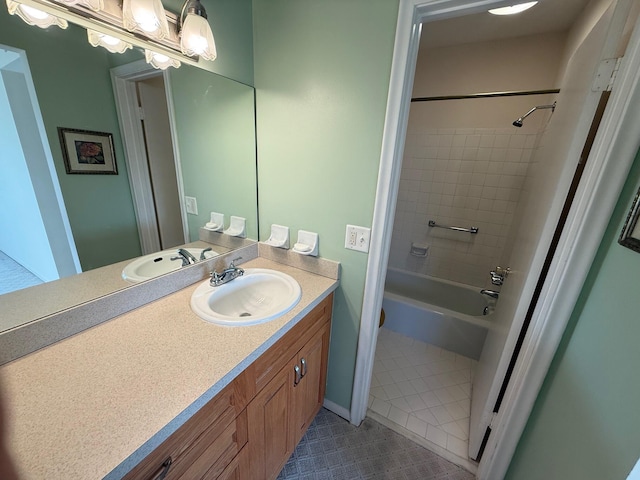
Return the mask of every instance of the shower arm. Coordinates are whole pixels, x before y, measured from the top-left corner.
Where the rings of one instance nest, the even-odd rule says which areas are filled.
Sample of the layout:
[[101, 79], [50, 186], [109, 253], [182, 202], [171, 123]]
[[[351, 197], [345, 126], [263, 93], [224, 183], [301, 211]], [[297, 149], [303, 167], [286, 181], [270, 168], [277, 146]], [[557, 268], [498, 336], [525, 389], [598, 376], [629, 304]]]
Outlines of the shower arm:
[[555, 102], [552, 104], [536, 106], [534, 107], [522, 116], [515, 121], [514, 120], [513, 125], [518, 127], [522, 127], [523, 123], [523, 120], [526, 118], [535, 111], [539, 109], [551, 109], [553, 113], [555, 109], [557, 102]]

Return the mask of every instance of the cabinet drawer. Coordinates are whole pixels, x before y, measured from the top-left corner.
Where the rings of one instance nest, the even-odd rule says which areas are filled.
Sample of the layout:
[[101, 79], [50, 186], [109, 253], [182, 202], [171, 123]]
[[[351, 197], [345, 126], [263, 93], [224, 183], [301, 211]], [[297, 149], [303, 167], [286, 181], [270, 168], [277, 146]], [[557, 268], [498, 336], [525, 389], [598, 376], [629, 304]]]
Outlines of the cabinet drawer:
[[255, 391], [259, 393], [269, 382], [302, 347], [322, 327], [330, 322], [333, 302], [333, 293], [332, 293], [320, 303], [274, 345], [254, 362], [248, 369], [251, 373], [249, 377], [255, 379]]
[[[245, 389], [246, 375], [243, 373], [217, 395], [151, 453], [124, 478], [128, 480], [154, 480], [166, 469], [164, 479], [169, 480], [182, 478], [191, 480], [203, 477], [207, 471], [217, 466], [222, 471], [226, 466], [223, 462], [229, 462], [240, 450], [246, 442], [247, 436], [246, 414], [244, 410], [247, 404]], [[170, 457], [172, 462], [167, 470], [163, 465]], [[202, 469], [199, 473], [195, 471], [195, 466]]]

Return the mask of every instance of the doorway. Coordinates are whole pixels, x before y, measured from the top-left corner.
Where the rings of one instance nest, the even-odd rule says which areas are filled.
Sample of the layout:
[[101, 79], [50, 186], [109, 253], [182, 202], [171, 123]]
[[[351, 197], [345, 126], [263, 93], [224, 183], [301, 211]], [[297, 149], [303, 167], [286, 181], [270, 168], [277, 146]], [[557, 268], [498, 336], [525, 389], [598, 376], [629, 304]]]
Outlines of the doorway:
[[175, 124], [171, 101], [169, 75], [149, 67], [143, 60], [112, 69], [112, 75], [120, 124], [128, 162], [129, 175], [143, 254], [156, 252], [189, 242], [186, 221], [186, 213], [183, 209], [181, 169], [174, 131]]
[[[602, 137], [620, 122], [621, 110], [612, 115], [613, 106], [605, 114], [602, 127], [596, 136], [592, 157], [577, 195], [556, 255], [553, 261], [545, 288], [547, 293], [532, 322], [535, 335], [525, 347], [528, 358], [517, 371], [515, 385], [530, 404], [528, 408], [514, 407], [512, 395], [507, 394], [505, 412], [488, 419], [498, 432], [489, 443], [478, 472], [480, 478], [500, 478], [504, 472], [519, 435], [513, 431], [523, 426], [553, 352], [545, 348], [543, 353], [535, 348], [544, 336], [546, 344], [556, 344], [562, 332], [556, 318], [552, 329], [549, 325], [549, 312], [554, 310], [566, 319], [569, 314], [593, 255], [599, 238], [593, 239], [592, 230], [576, 237], [575, 230], [582, 230], [588, 220], [591, 227], [596, 223], [602, 232], [606, 224], [598, 215], [607, 215], [614, 203], [600, 204], [602, 196], [610, 198], [610, 191], [594, 187], [604, 180], [613, 191], [619, 192], [624, 173], [635, 153], [621, 136], [616, 147], [627, 149], [629, 163], [604, 168], [611, 143], [603, 143]], [[397, 164], [402, 156], [408, 111], [408, 97], [412, 87], [420, 28], [411, 18], [434, 20], [453, 16], [452, 11], [469, 13], [470, 3], [452, 2], [401, 2], [398, 32], [391, 85], [373, 230], [379, 233], [372, 238], [372, 252], [378, 247], [382, 253], [377, 257], [370, 256], [365, 295], [351, 414], [351, 422], [358, 423], [363, 418], [369, 386], [367, 378], [370, 374], [376, 341], [377, 319], [380, 307], [389, 246], [391, 242], [389, 218], [393, 218], [400, 172]], [[563, 124], [570, 126], [585, 136], [600, 95], [587, 95], [586, 99], [567, 98], [564, 102]], [[617, 2], [607, 11], [610, 23], [605, 28], [603, 52], [608, 48], [615, 51], [618, 42], [612, 42], [609, 34], [620, 37], [627, 19], [629, 2]], [[543, 260], [549, 245], [541, 247], [553, 233], [557, 216], [546, 214], [540, 221], [541, 242], [531, 242], [539, 247], [529, 254], [530, 262]], [[557, 170], [560, 185], [565, 185], [563, 193], [558, 189], [553, 193], [550, 211], [555, 214], [560, 210], [575, 168], [575, 164]], [[526, 274], [521, 272], [536, 272], [530, 266], [517, 269], [521, 291], [535, 285], [539, 273]], [[578, 158], [585, 139], [574, 133], [568, 137], [574, 141], [564, 147], [563, 156]], [[613, 98], [625, 98], [613, 104], [621, 109], [634, 93], [632, 83], [626, 91], [621, 79], [619, 92], [614, 91]], [[588, 251], [575, 249], [576, 240], [594, 246]], [[632, 64], [636, 59], [632, 47], [625, 60]], [[566, 269], [567, 258], [575, 262], [573, 269]], [[522, 303], [526, 309], [528, 302], [518, 302], [518, 294], [512, 308]], [[589, 76], [586, 90], [590, 92], [591, 80]], [[401, 93], [394, 96], [394, 84]], [[597, 208], [593, 201], [597, 194], [599, 200]], [[597, 68], [600, 57], [593, 60]], [[560, 114], [553, 118], [559, 123]], [[565, 259], [562, 268], [557, 265]], [[502, 456], [496, 453], [501, 448]]]

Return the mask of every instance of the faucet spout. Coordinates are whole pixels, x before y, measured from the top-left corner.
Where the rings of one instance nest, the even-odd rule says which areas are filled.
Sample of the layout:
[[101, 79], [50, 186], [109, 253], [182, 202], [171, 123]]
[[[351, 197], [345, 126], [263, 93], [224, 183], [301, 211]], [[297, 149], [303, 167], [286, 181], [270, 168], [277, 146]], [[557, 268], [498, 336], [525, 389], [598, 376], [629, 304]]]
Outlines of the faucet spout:
[[211, 275], [210, 285], [216, 287], [227, 283], [235, 279], [244, 274], [244, 269], [234, 266], [234, 261], [239, 260], [243, 257], [239, 257], [231, 261], [229, 267], [225, 269], [220, 273], [213, 271]]
[[177, 256], [170, 259], [173, 260], [182, 260], [182, 267], [197, 263], [197, 259], [187, 250], [180, 247], [177, 251]]
[[482, 289], [480, 292], [481, 294], [486, 295], [494, 299], [498, 299], [499, 295], [499, 292], [497, 291], [485, 289]]

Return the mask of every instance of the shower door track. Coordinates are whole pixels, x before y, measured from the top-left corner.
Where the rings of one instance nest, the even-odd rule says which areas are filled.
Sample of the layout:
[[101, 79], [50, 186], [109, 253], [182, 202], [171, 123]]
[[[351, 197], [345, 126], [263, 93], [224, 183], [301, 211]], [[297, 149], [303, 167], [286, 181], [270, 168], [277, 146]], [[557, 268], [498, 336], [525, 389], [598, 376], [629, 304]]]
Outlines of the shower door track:
[[440, 96], [420, 97], [412, 98], [410, 102], [425, 102], [434, 101], [457, 100], [467, 99], [490, 98], [524, 96], [534, 95], [555, 94], [559, 93], [561, 89], [547, 89], [545, 90], [526, 90], [514, 91], [492, 92], [479, 93], [462, 95], [452, 95]]

